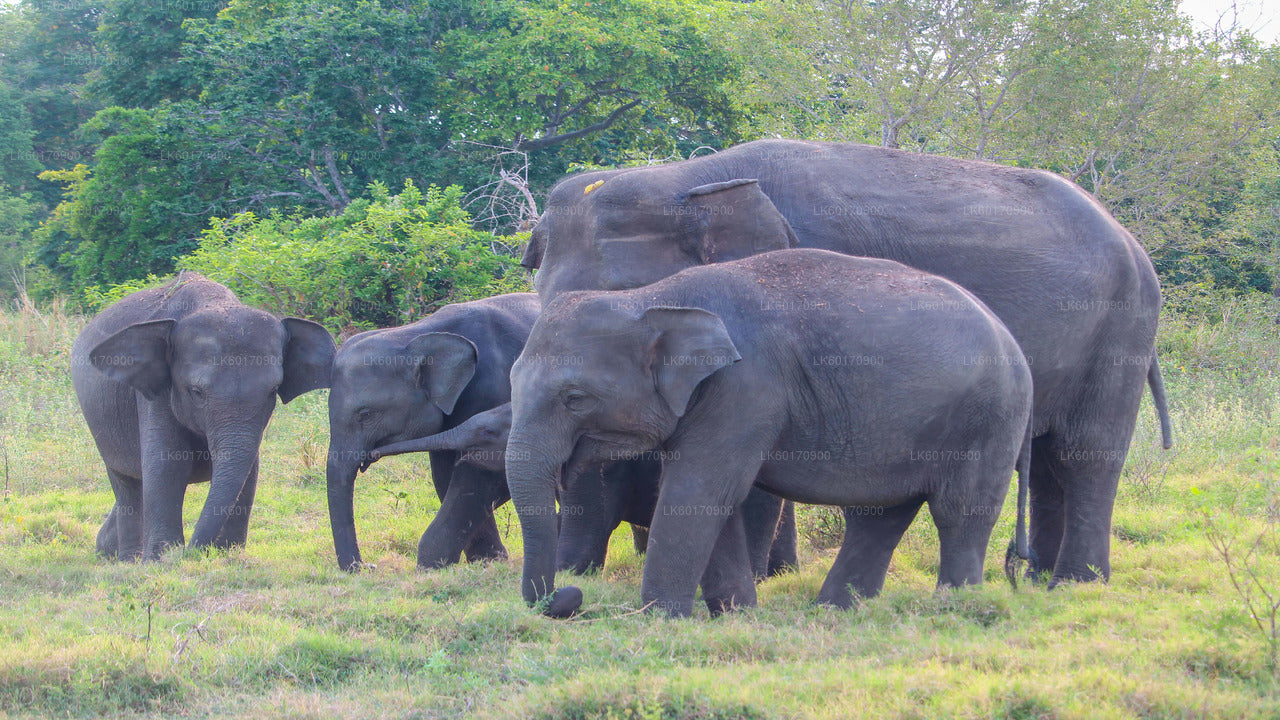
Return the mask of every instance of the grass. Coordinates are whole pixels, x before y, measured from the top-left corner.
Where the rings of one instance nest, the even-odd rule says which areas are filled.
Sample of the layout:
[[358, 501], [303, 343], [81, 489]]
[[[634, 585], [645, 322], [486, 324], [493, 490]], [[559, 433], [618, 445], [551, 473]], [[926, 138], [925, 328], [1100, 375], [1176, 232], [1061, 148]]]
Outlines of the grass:
[[[936, 534], [923, 515], [899, 547], [883, 594], [845, 613], [811, 605], [833, 556], [818, 510], [804, 509], [803, 569], [760, 586], [760, 607], [712, 621], [704, 613], [680, 622], [636, 613], [642, 567], [624, 530], [616, 535], [605, 572], [582, 580], [586, 615], [567, 623], [534, 616], [519, 599], [519, 525], [507, 507], [498, 514], [513, 560], [422, 573], [413, 566], [416, 541], [437, 507], [424, 458], [385, 459], [357, 481], [357, 521], [364, 553], [378, 568], [354, 576], [337, 571], [329, 534], [324, 490], [325, 396], [316, 392], [278, 409], [265, 438], [261, 483], [247, 547], [227, 554], [175, 551], [147, 566], [101, 561], [92, 543], [112, 495], [70, 389], [66, 354], [81, 320], [56, 309], [0, 314], [0, 447], [4, 460], [0, 524], [0, 715], [51, 717], [155, 716], [281, 718], [377, 717], [584, 718], [1280, 718], [1280, 680], [1271, 644], [1249, 612], [1210, 536], [1245, 544], [1280, 533], [1275, 515], [1280, 459], [1280, 352], [1272, 304], [1192, 319], [1169, 316], [1159, 345], [1173, 407], [1178, 452], [1160, 451], [1154, 413], [1145, 403], [1114, 517], [1112, 583], [1012, 590], [1001, 578], [1002, 547], [1013, 526], [1012, 493], [992, 543], [985, 586], [935, 594]], [[1270, 550], [1235, 568], [1280, 588], [1280, 559]], [[189, 529], [201, 507], [206, 488], [194, 486], [185, 505]]]

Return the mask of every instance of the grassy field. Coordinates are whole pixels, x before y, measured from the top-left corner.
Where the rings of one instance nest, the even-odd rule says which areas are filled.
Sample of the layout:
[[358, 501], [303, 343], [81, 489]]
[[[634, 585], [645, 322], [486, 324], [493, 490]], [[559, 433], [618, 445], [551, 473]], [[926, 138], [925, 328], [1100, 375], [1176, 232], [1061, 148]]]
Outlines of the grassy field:
[[[1013, 524], [1012, 492], [990, 550], [986, 586], [935, 594], [936, 536], [924, 513], [896, 553], [884, 594], [846, 613], [811, 605], [835, 552], [826, 515], [804, 510], [803, 570], [762, 584], [759, 607], [713, 621], [702, 613], [680, 622], [637, 613], [641, 567], [625, 530], [615, 537], [607, 569], [583, 582], [586, 614], [569, 622], [536, 617], [518, 598], [520, 527], [507, 507], [498, 514], [513, 560], [423, 573], [414, 566], [415, 542], [436, 508], [424, 457], [384, 460], [357, 481], [357, 521], [365, 557], [377, 570], [349, 576], [337, 570], [328, 527], [323, 478], [327, 428], [324, 394], [314, 393], [278, 409], [265, 439], [262, 477], [247, 548], [221, 556], [174, 552], [150, 566], [104, 562], [93, 555], [94, 537], [113, 496], [75, 403], [67, 371], [70, 343], [82, 320], [54, 309], [0, 315], [0, 452], [4, 473], [0, 520], [0, 716], [146, 716], [282, 718], [376, 717], [715, 718], [1280, 718], [1280, 675], [1276, 662], [1280, 593], [1280, 345], [1275, 302], [1220, 303], [1194, 320], [1169, 315], [1159, 345], [1173, 406], [1177, 448], [1160, 451], [1154, 413], [1146, 403], [1116, 506], [1111, 584], [1011, 589], [1002, 579], [1000, 561]], [[205, 487], [196, 486], [187, 497], [188, 530], [202, 506]]]

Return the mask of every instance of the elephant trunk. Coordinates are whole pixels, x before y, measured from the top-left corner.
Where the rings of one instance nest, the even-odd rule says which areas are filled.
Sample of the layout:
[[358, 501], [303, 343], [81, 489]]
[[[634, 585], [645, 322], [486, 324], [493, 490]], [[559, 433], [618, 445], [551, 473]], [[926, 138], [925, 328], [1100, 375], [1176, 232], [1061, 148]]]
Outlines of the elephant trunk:
[[389, 456], [418, 452], [463, 451], [479, 442], [480, 433], [486, 423], [486, 414], [482, 413], [472, 417], [454, 428], [423, 437], [397, 442], [377, 448], [369, 454], [369, 460], [375, 460]]
[[199, 548], [211, 545], [216, 541], [232, 514], [238, 512], [248, 512], [249, 508], [237, 504], [246, 482], [257, 463], [264, 422], [260, 426], [247, 430], [243, 429], [211, 432], [209, 446], [210, 456], [212, 460], [212, 473], [209, 493], [189, 543], [191, 548]]
[[419, 452], [438, 452], [455, 450], [464, 447], [468, 436], [464, 424], [446, 431], [423, 437], [394, 443], [380, 447], [370, 452], [370, 460], [376, 460], [384, 457]]
[[353, 498], [355, 478], [366, 453], [362, 450], [331, 448], [328, 457], [326, 470], [328, 505], [335, 550], [339, 567], [346, 571], [358, 571], [362, 564], [354, 522]]
[[537, 442], [518, 429], [512, 432], [507, 451], [507, 476], [512, 499], [520, 520], [525, 553], [522, 582], [522, 593], [526, 602], [532, 605], [549, 598], [549, 604], [543, 612], [551, 617], [568, 617], [581, 605], [581, 591], [568, 585], [557, 593], [555, 586], [556, 554], [558, 535], [556, 504], [556, 489], [559, 470], [570, 454], [571, 444], [566, 440], [559, 443], [560, 447], [548, 449], [547, 442]]

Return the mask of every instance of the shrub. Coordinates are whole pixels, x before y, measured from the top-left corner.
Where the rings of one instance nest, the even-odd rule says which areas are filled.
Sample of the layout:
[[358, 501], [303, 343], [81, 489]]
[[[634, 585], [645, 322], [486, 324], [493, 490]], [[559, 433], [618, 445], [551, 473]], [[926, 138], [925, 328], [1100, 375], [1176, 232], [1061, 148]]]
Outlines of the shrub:
[[527, 277], [514, 258], [494, 250], [507, 247], [498, 237], [471, 228], [468, 215], [460, 206], [461, 190], [455, 186], [442, 190], [432, 185], [424, 194], [408, 180], [401, 194], [393, 196], [380, 183], [371, 186], [372, 199], [355, 201], [338, 217], [307, 217], [276, 212], [262, 218], [246, 211], [228, 219], [213, 219], [195, 252], [179, 260], [179, 268], [194, 270], [231, 288], [244, 302], [279, 313], [315, 319], [337, 333], [403, 324], [451, 303], [529, 289]]

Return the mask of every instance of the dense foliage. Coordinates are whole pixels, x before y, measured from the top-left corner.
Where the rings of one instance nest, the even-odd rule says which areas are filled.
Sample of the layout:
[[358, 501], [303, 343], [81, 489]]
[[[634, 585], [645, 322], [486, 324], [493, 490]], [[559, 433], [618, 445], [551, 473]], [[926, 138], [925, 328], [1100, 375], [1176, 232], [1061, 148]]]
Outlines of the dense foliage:
[[[425, 195], [409, 181], [399, 195], [390, 195], [384, 186], [374, 185], [370, 200], [355, 200], [337, 217], [316, 217], [276, 211], [262, 218], [248, 211], [226, 219], [213, 219], [196, 249], [179, 262], [182, 268], [194, 270], [231, 288], [244, 302], [282, 314], [316, 319], [336, 334], [408, 323], [446, 304], [508, 292], [529, 291], [526, 274], [507, 253], [494, 252], [497, 237], [472, 229], [466, 212], [457, 205], [462, 191], [455, 186], [442, 190], [431, 186]], [[93, 306], [105, 304], [138, 287], [134, 284], [124, 283], [103, 294], [94, 293], [88, 298]]]
[[571, 169], [671, 159], [767, 135], [864, 142], [1054, 170], [1093, 192], [1148, 248], [1165, 283], [1232, 291], [1280, 292], [1280, 50], [1231, 27], [1196, 32], [1173, 0], [1021, 0], [994, 4], [960, 0], [761, 0], [747, 4], [722, 0], [369, 0], [339, 4], [302, 0], [196, 0], [158, 4], [132, 0], [25, 0], [0, 10], [0, 264], [34, 293], [83, 297], [83, 288], [111, 286], [169, 272], [211, 232], [243, 225], [246, 212], [264, 223], [341, 217], [376, 185], [461, 186], [474, 223], [503, 235], [527, 228], [551, 183]]

